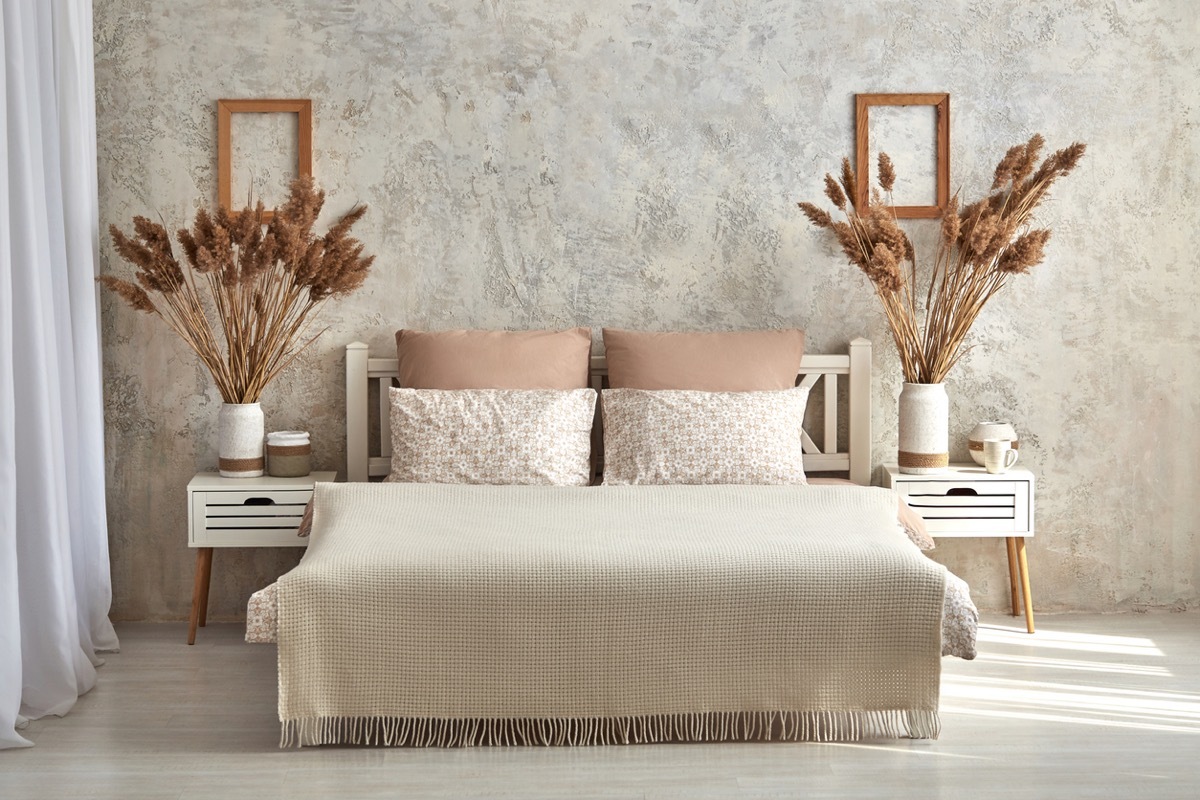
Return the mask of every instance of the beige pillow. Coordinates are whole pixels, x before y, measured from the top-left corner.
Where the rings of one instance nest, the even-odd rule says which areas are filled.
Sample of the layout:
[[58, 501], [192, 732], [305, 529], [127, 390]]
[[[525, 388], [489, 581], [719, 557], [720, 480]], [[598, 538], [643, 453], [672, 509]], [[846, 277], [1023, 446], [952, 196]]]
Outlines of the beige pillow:
[[604, 484], [803, 484], [802, 422], [808, 395], [807, 386], [771, 392], [704, 392], [680, 390], [605, 389], [602, 402], [605, 453]]
[[431, 332], [400, 330], [396, 333], [400, 385], [405, 388], [428, 389], [580, 389], [589, 387], [591, 335], [590, 328], [580, 327], [561, 331], [506, 331], [454, 330]]
[[614, 388], [671, 389], [730, 392], [783, 390], [794, 386], [804, 350], [804, 331], [795, 329], [708, 333], [654, 333], [605, 328], [603, 332], [610, 387]]
[[433, 390], [390, 388], [392, 460], [388, 481], [430, 483], [527, 485], [538, 484], [587, 486], [590, 481], [590, 443], [597, 394], [593, 389], [555, 390]]
[[[929, 533], [924, 519], [908, 505], [903, 496], [898, 494], [898, 517], [897, 521], [911, 541], [922, 550], [931, 550], [936, 548], [936, 543]], [[811, 477], [807, 479], [810, 485], [858, 485], [846, 479], [834, 478], [819, 478]]]

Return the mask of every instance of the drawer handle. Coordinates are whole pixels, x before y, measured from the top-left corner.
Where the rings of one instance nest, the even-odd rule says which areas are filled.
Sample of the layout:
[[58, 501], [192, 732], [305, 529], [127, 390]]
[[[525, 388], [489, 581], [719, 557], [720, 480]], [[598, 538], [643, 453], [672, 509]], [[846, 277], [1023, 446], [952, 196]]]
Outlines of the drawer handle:
[[274, 505], [275, 501], [271, 498], [263, 497], [258, 497], [254, 498], [249, 498], [244, 501], [243, 505], [250, 506], [267, 506]]
[[969, 487], [954, 487], [947, 491], [947, 496], [978, 496], [978, 492], [974, 489]]

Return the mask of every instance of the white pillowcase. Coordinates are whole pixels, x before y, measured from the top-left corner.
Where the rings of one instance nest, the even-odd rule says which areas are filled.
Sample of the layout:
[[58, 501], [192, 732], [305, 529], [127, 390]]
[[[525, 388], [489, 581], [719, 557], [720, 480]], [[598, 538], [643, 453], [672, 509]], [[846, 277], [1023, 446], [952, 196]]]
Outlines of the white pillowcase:
[[799, 387], [780, 391], [744, 392], [708, 392], [676, 390], [607, 389], [603, 393], [602, 409], [604, 424], [604, 484], [804, 484], [802, 426], [809, 388]]
[[591, 481], [591, 438], [597, 394], [593, 389], [559, 390], [512, 390], [490, 389], [446, 390], [390, 388], [392, 461], [389, 482], [523, 485], [538, 484], [587, 486]]

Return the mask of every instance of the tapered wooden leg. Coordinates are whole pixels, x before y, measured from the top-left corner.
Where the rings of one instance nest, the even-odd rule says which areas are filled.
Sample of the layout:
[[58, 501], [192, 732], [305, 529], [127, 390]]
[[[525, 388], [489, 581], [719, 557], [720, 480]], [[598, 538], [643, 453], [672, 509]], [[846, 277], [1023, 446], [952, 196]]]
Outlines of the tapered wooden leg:
[[1019, 578], [1018, 561], [1016, 551], [1016, 541], [1015, 537], [1006, 537], [1010, 583], [1011, 599], [1011, 612], [1014, 617], [1020, 615], [1019, 584]]
[[199, 622], [200, 627], [206, 627], [207, 614], [213, 557], [213, 548], [202, 548], [205, 552], [204, 561], [204, 572], [202, 588], [202, 593], [200, 605]]
[[1030, 582], [1026, 554], [1024, 537], [1016, 537], [1016, 544], [1024, 605], [1028, 633], [1033, 634], [1035, 631]]
[[203, 626], [206, 621], [208, 590], [211, 574], [212, 554], [212, 548], [198, 548], [194, 579], [192, 603], [189, 622], [188, 645], [194, 645], [198, 625]]

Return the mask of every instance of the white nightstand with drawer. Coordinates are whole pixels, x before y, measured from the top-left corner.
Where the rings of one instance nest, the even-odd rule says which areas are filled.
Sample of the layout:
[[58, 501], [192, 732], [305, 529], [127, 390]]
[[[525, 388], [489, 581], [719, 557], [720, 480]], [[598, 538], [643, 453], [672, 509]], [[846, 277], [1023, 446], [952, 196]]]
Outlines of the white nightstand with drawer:
[[905, 496], [909, 504], [925, 521], [931, 537], [993, 537], [1006, 539], [1013, 616], [1018, 616], [1023, 601], [1028, 633], [1034, 633], [1034, 617], [1024, 539], [1034, 536], [1034, 475], [1024, 468], [1013, 468], [1002, 474], [989, 474], [983, 467], [973, 464], [952, 464], [945, 472], [922, 475], [902, 474], [895, 465], [885, 465], [885, 485]]
[[218, 473], [204, 472], [196, 475], [188, 484], [188, 546], [198, 550], [188, 637], [188, 644], [194, 644], [197, 627], [206, 626], [208, 598], [214, 547], [306, 547], [309, 540], [297, 536], [298, 527], [316, 482], [330, 482], [336, 479], [336, 472], [315, 472], [300, 478], [280, 478], [265, 476], [257, 478], [223, 478]]

